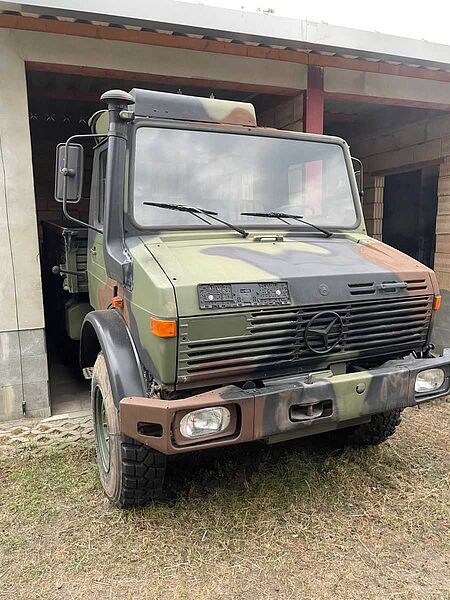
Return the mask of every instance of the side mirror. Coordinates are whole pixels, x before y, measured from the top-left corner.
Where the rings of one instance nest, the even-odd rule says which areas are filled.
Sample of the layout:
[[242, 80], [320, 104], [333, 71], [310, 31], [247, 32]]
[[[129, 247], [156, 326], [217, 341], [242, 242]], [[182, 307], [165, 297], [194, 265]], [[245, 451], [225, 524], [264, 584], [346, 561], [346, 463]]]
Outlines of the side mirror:
[[[80, 201], [82, 192], [83, 178], [84, 154], [83, 147], [78, 144], [71, 144], [67, 145], [62, 143], [57, 145], [56, 152], [55, 175], [55, 199], [59, 202], [64, 202], [76, 203]], [[66, 147], [67, 149], [67, 158], [66, 155]]]

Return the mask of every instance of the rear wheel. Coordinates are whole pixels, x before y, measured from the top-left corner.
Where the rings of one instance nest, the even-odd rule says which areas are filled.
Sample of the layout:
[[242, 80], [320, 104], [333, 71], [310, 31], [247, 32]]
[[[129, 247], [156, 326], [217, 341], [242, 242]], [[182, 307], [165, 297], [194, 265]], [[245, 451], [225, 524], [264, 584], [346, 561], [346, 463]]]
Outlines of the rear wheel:
[[401, 421], [401, 410], [398, 409], [373, 415], [369, 422], [353, 427], [332, 431], [331, 436], [333, 440], [339, 443], [353, 447], [366, 447], [379, 444], [385, 441], [395, 433], [397, 427]]
[[104, 357], [100, 352], [93, 368], [91, 391], [91, 399], [97, 458], [101, 483], [108, 498], [119, 508], [123, 508], [143, 505], [152, 499], [158, 498], [162, 493], [166, 462], [166, 456], [155, 451], [150, 448], [123, 435], [120, 432], [118, 411], [113, 400], [110, 382]]

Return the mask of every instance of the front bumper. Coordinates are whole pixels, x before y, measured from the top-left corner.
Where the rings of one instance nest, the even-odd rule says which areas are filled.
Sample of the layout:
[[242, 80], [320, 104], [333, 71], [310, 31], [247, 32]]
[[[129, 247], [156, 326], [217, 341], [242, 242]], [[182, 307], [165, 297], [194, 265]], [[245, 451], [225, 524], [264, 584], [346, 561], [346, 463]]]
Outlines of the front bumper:
[[[245, 390], [233, 385], [220, 388], [184, 399], [174, 400], [163, 400], [156, 398], [132, 397], [122, 399], [120, 403], [120, 421], [122, 433], [165, 454], [172, 454], [263, 439], [274, 441], [319, 433], [365, 421], [373, 414], [419, 405], [424, 402], [448, 394], [450, 385], [450, 348], [444, 350], [442, 356], [422, 359], [410, 358], [388, 361], [379, 368], [334, 376], [330, 371], [305, 374], [266, 381], [265, 387]], [[199, 440], [182, 439], [178, 426], [180, 413], [212, 406], [227, 406], [232, 408], [236, 415], [234, 430], [225, 437], [210, 437]], [[414, 389], [417, 372], [432, 368], [444, 369], [445, 377], [443, 385], [432, 394], [417, 394]]]

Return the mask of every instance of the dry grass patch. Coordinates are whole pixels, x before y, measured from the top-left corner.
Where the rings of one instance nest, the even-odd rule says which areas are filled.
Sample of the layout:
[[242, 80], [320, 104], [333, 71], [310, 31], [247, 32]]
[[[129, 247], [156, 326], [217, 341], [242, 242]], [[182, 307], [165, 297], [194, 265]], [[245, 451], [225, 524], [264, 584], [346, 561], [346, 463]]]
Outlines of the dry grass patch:
[[397, 434], [385, 445], [364, 451], [340, 451], [324, 444], [323, 440], [311, 440], [270, 447], [251, 445], [175, 458], [170, 464], [170, 500], [149, 505], [145, 509], [120, 512], [109, 506], [100, 489], [92, 448], [82, 448], [35, 454], [30, 450], [12, 457], [0, 457], [0, 599], [92, 599], [233, 599], [251, 596], [256, 599], [442, 599], [450, 599], [450, 403], [443, 401], [417, 410], [408, 410]]

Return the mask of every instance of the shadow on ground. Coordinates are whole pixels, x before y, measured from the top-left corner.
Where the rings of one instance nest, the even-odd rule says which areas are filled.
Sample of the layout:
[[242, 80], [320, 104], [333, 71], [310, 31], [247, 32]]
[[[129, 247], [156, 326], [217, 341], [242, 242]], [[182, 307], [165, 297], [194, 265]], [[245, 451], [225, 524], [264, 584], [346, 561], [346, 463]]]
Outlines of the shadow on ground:
[[[300, 469], [297, 474], [301, 476], [302, 469], [298, 462], [303, 464], [305, 478], [312, 468], [322, 474], [327, 471], [331, 460], [335, 459], [349, 451], [337, 445], [329, 436], [322, 435], [271, 445], [258, 442], [201, 451], [194, 453], [169, 457], [167, 470], [164, 501], [184, 498], [213, 496], [218, 490], [227, 490], [234, 495], [245, 495], [260, 475], [271, 476], [280, 476], [281, 472], [285, 474], [293, 460]], [[360, 459], [370, 451], [359, 450]], [[289, 485], [289, 478], [284, 478], [284, 483]]]

